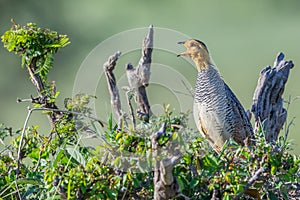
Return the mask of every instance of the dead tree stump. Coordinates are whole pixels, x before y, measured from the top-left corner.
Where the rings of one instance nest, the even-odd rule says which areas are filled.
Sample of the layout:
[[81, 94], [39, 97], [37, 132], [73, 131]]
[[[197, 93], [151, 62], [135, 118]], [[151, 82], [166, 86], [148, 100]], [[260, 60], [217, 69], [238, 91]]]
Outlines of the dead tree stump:
[[[148, 121], [151, 114], [150, 106], [147, 95], [146, 91], [146, 87], [148, 86], [151, 74], [150, 69], [152, 57], [153, 43], [153, 28], [152, 24], [149, 28], [149, 31], [145, 38], [143, 42], [142, 55], [136, 68], [135, 68], [129, 63], [126, 68], [126, 73], [130, 88], [130, 90], [126, 88], [124, 89], [127, 91], [127, 95], [133, 91], [136, 101], [138, 109], [136, 114], [145, 121]], [[106, 63], [104, 63], [103, 67], [106, 78], [111, 99], [111, 104], [114, 111], [117, 115], [118, 119], [118, 128], [121, 129], [123, 121], [126, 123], [124, 113], [121, 108], [121, 103], [119, 93], [117, 86], [116, 79], [113, 70], [115, 69], [116, 63], [121, 54], [120, 50], [113, 55], [111, 55]], [[131, 118], [132, 118], [133, 127], [135, 127], [135, 119], [132, 106], [129, 97], [127, 99], [130, 109]]]
[[285, 85], [288, 79], [289, 74], [294, 65], [292, 61], [284, 61], [284, 53], [279, 53], [276, 58], [274, 64], [273, 69], [271, 66], [267, 66], [266, 68], [261, 71], [260, 75], [256, 89], [254, 93], [253, 102], [251, 111], [253, 112], [255, 121], [255, 131], [261, 128], [264, 131], [266, 140], [270, 142], [276, 141], [279, 133], [283, 126], [286, 120], [287, 116], [287, 112], [285, 108], [283, 108], [283, 100], [282, 96], [284, 91]]
[[144, 38], [142, 51], [142, 55], [136, 68], [133, 67], [131, 63], [128, 63], [126, 69], [126, 73], [130, 88], [135, 90], [135, 95], [137, 103], [138, 108], [137, 112], [139, 117], [143, 119], [144, 121], [148, 121], [149, 118], [152, 114], [150, 108], [150, 106], [146, 92], [146, 88], [149, 84], [150, 77], [151, 73], [150, 68], [152, 60], [153, 40], [153, 28], [152, 24], [149, 28], [149, 31], [145, 38]]

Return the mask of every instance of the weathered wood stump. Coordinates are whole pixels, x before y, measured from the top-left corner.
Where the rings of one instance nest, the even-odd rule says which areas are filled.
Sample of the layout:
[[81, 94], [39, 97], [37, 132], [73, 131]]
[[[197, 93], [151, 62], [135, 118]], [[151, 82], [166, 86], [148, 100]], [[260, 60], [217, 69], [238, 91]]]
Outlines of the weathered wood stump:
[[276, 58], [273, 68], [271, 66], [267, 66], [266, 68], [261, 71], [260, 75], [256, 89], [254, 93], [253, 102], [251, 111], [253, 112], [255, 121], [255, 131], [261, 128], [264, 131], [266, 140], [270, 142], [276, 141], [279, 133], [283, 126], [286, 120], [287, 116], [287, 112], [285, 108], [283, 108], [283, 100], [282, 96], [284, 91], [285, 85], [288, 79], [289, 74], [294, 65], [292, 61], [284, 61], [284, 53], [279, 53]]

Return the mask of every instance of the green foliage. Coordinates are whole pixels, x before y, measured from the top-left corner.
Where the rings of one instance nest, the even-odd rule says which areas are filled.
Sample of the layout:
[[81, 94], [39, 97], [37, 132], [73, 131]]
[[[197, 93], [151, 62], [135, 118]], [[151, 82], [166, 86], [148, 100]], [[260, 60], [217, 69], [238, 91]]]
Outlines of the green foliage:
[[[182, 163], [175, 168], [175, 174], [177, 174], [183, 192], [188, 196], [193, 196], [197, 199], [206, 199], [215, 190], [222, 195], [222, 199], [231, 199], [240, 193], [244, 192], [251, 195], [252, 197], [263, 196], [270, 198], [271, 195], [276, 194], [278, 199], [283, 196], [287, 196], [287, 192], [291, 187], [291, 183], [297, 183], [300, 179], [300, 158], [285, 151], [283, 147], [278, 147], [278, 144], [270, 144], [266, 142], [262, 134], [256, 136], [257, 142], [256, 146], [250, 147], [241, 147], [233, 141], [228, 142], [227, 146], [219, 156], [207, 148], [203, 153], [204, 145], [202, 139], [198, 139], [192, 142], [187, 152], [194, 152], [183, 155]], [[250, 179], [259, 169], [265, 167], [264, 171], [260, 176], [255, 183], [248, 190], [244, 191], [245, 187]]]
[[61, 35], [54, 31], [47, 29], [43, 29], [39, 28], [36, 24], [32, 23], [22, 26], [13, 22], [11, 29], [7, 31], [3, 34], [1, 38], [5, 48], [9, 51], [13, 51], [17, 54], [21, 55], [22, 59], [22, 66], [27, 67], [33, 64], [37, 66], [34, 73], [39, 74], [42, 79], [46, 82], [48, 72], [50, 71], [53, 65], [53, 55], [61, 48], [69, 44], [69, 40], [66, 35]]
[[[260, 196], [265, 199], [288, 199], [288, 192], [294, 185], [300, 181], [300, 158], [288, 152], [290, 146], [285, 137], [280, 137], [276, 143], [272, 144], [266, 142], [261, 131], [256, 134], [256, 146], [242, 147], [233, 141], [228, 141], [222, 153], [217, 154], [198, 133], [188, 127], [188, 114], [181, 113], [176, 116], [171, 112], [169, 104], [165, 108], [165, 113], [160, 116], [150, 118], [148, 123], [139, 121], [135, 129], [130, 127], [119, 130], [112, 117], [108, 119], [107, 128], [99, 129], [93, 120], [87, 121], [84, 116], [93, 115], [89, 105], [94, 96], [79, 93], [72, 98], [66, 98], [64, 103], [66, 112], [60, 113], [51, 132], [41, 133], [38, 126], [28, 127], [24, 130], [14, 131], [14, 129], [0, 125], [0, 142], [4, 146], [0, 154], [0, 199], [153, 199], [154, 186], [153, 181], [153, 166], [161, 159], [171, 155], [175, 151], [181, 151], [182, 157], [174, 168], [173, 173], [179, 184], [181, 193], [193, 199], [211, 199], [214, 193], [225, 199], [232, 199], [237, 196], [252, 198]], [[28, 24], [22, 27], [14, 24], [12, 28], [2, 36], [2, 40], [9, 51], [14, 51], [24, 57], [24, 66], [30, 65], [33, 59], [37, 59], [38, 69], [34, 72], [45, 78], [52, 64], [53, 54], [60, 48], [69, 43], [67, 38], [49, 30], [42, 30], [34, 24]], [[154, 159], [151, 144], [151, 137], [160, 127], [163, 122], [167, 126], [164, 134], [159, 137], [160, 154]], [[54, 103], [58, 94], [52, 85], [47, 84], [44, 93], [50, 103]], [[101, 142], [95, 146], [87, 146], [83, 141], [84, 135], [91, 134]], [[248, 185], [250, 181], [260, 169], [263, 169], [252, 185]], [[23, 141], [19, 159], [17, 158], [21, 137]], [[84, 115], [74, 115], [75, 111]], [[42, 107], [42, 103], [35, 106]]]
[[[33, 127], [26, 130], [25, 145], [22, 149], [22, 160], [26, 159], [28, 162], [22, 164], [20, 171], [20, 178], [16, 179], [16, 171], [17, 161], [9, 156], [10, 151], [14, 156], [18, 146], [20, 132], [12, 133], [13, 138], [5, 153], [1, 152], [0, 173], [2, 178], [0, 182], [0, 196], [14, 198], [18, 185], [19, 191], [24, 198], [35, 198], [39, 196], [46, 199], [52, 197], [74, 199], [118, 199], [122, 198], [129, 199], [151, 199], [153, 194], [153, 175], [151, 170], [155, 162], [152, 157], [151, 140], [152, 133], [157, 130], [162, 122], [166, 123], [167, 127], [166, 133], [159, 142], [164, 150], [161, 156], [166, 157], [175, 148], [180, 148], [183, 153], [181, 160], [174, 168], [174, 174], [179, 183], [181, 192], [185, 195], [197, 199], [210, 199], [215, 190], [225, 199], [232, 199], [236, 195], [243, 193], [248, 181], [262, 166], [266, 169], [251, 187], [245, 192], [253, 197], [258, 195], [274, 199], [287, 196], [292, 184], [300, 181], [300, 158], [285, 151], [289, 144], [267, 144], [261, 134], [256, 135], [257, 143], [255, 147], [241, 147], [233, 141], [229, 141], [223, 152], [219, 155], [211, 149], [203, 138], [199, 137], [192, 138], [196, 134], [185, 125], [187, 115], [183, 114], [173, 117], [169, 113], [155, 118], [151, 118], [148, 124], [141, 123], [136, 130], [118, 130], [113, 126], [105, 131], [105, 143], [95, 148], [83, 146], [73, 121], [65, 118], [57, 126], [57, 136], [45, 136], [38, 133], [37, 127]], [[1, 135], [7, 137], [8, 128], [2, 127]]]

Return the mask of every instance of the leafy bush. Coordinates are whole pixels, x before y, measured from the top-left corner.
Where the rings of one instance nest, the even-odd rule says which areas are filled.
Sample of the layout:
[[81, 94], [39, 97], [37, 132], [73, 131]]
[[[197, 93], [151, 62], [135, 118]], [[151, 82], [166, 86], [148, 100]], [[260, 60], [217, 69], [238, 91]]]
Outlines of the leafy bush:
[[[282, 135], [274, 145], [266, 142], [262, 131], [256, 132], [256, 146], [242, 147], [230, 140], [221, 153], [217, 154], [198, 133], [191, 129], [187, 125], [188, 118], [186, 113], [175, 115], [170, 110], [170, 106], [165, 106], [165, 114], [150, 118], [149, 123], [139, 122], [136, 129], [124, 128], [119, 131], [111, 116], [103, 133], [98, 127], [100, 122], [92, 117], [92, 111], [89, 107], [89, 103], [94, 96], [79, 94], [72, 98], [65, 98], [65, 110], [54, 109], [57, 94], [45, 89], [43, 93], [52, 104], [51, 110], [41, 101], [33, 101], [37, 109], [33, 108], [29, 110], [28, 118], [32, 111], [44, 111], [46, 115], [58, 114], [53, 127], [49, 133], [41, 132], [37, 126], [27, 127], [26, 121], [24, 128], [16, 131], [4, 125], [0, 126], [0, 136], [1, 142], [4, 146], [0, 156], [0, 199], [152, 199], [154, 190], [152, 168], [156, 162], [152, 155], [151, 140], [152, 134], [159, 129], [162, 123], [166, 124], [166, 133], [159, 138], [159, 144], [162, 149], [161, 159], [167, 156], [173, 151], [179, 149], [182, 153], [182, 157], [173, 170], [182, 194], [193, 199], [210, 199], [216, 196], [220, 196], [224, 199], [245, 198], [288, 199], [289, 191], [296, 187], [300, 179], [300, 158], [288, 152], [290, 145]], [[30, 23], [24, 26], [13, 24], [12, 28], [2, 36], [2, 41], [7, 49], [21, 55], [22, 59], [22, 66], [32, 65], [31, 61], [36, 58], [36, 73], [42, 77], [43, 84], [51, 88], [47, 80], [47, 75], [52, 66], [53, 54], [69, 43], [66, 35], [61, 35], [51, 30], [38, 28], [35, 24]], [[103, 142], [96, 147], [86, 146], [82, 143], [83, 135], [88, 132]]]
[[37, 63], [38, 69], [35, 73], [39, 73], [44, 80], [46, 80], [48, 72], [52, 68], [53, 62], [53, 55], [61, 48], [69, 44], [69, 39], [64, 35], [60, 35], [56, 32], [48, 29], [40, 29], [37, 25], [33, 23], [29, 23], [25, 26], [21, 26], [13, 22], [14, 23], [10, 30], [6, 31], [2, 37], [1, 37], [5, 47], [9, 52], [14, 51], [17, 55], [17, 53], [21, 54], [22, 58], [22, 67], [29, 65], [32, 59], [37, 58]]

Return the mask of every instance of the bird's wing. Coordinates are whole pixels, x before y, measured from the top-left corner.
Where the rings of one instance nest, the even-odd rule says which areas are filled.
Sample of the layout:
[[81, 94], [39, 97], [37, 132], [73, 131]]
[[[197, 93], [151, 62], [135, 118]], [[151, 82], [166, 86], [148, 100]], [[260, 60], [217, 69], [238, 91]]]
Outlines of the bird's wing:
[[226, 97], [227, 95], [228, 103], [229, 107], [230, 105], [231, 114], [226, 115], [228, 123], [229, 121], [232, 131], [231, 129], [233, 139], [240, 144], [244, 145], [246, 139], [250, 139], [253, 135], [253, 131], [252, 126], [247, 116], [243, 107], [240, 102], [235, 95], [231, 90], [225, 82]]

